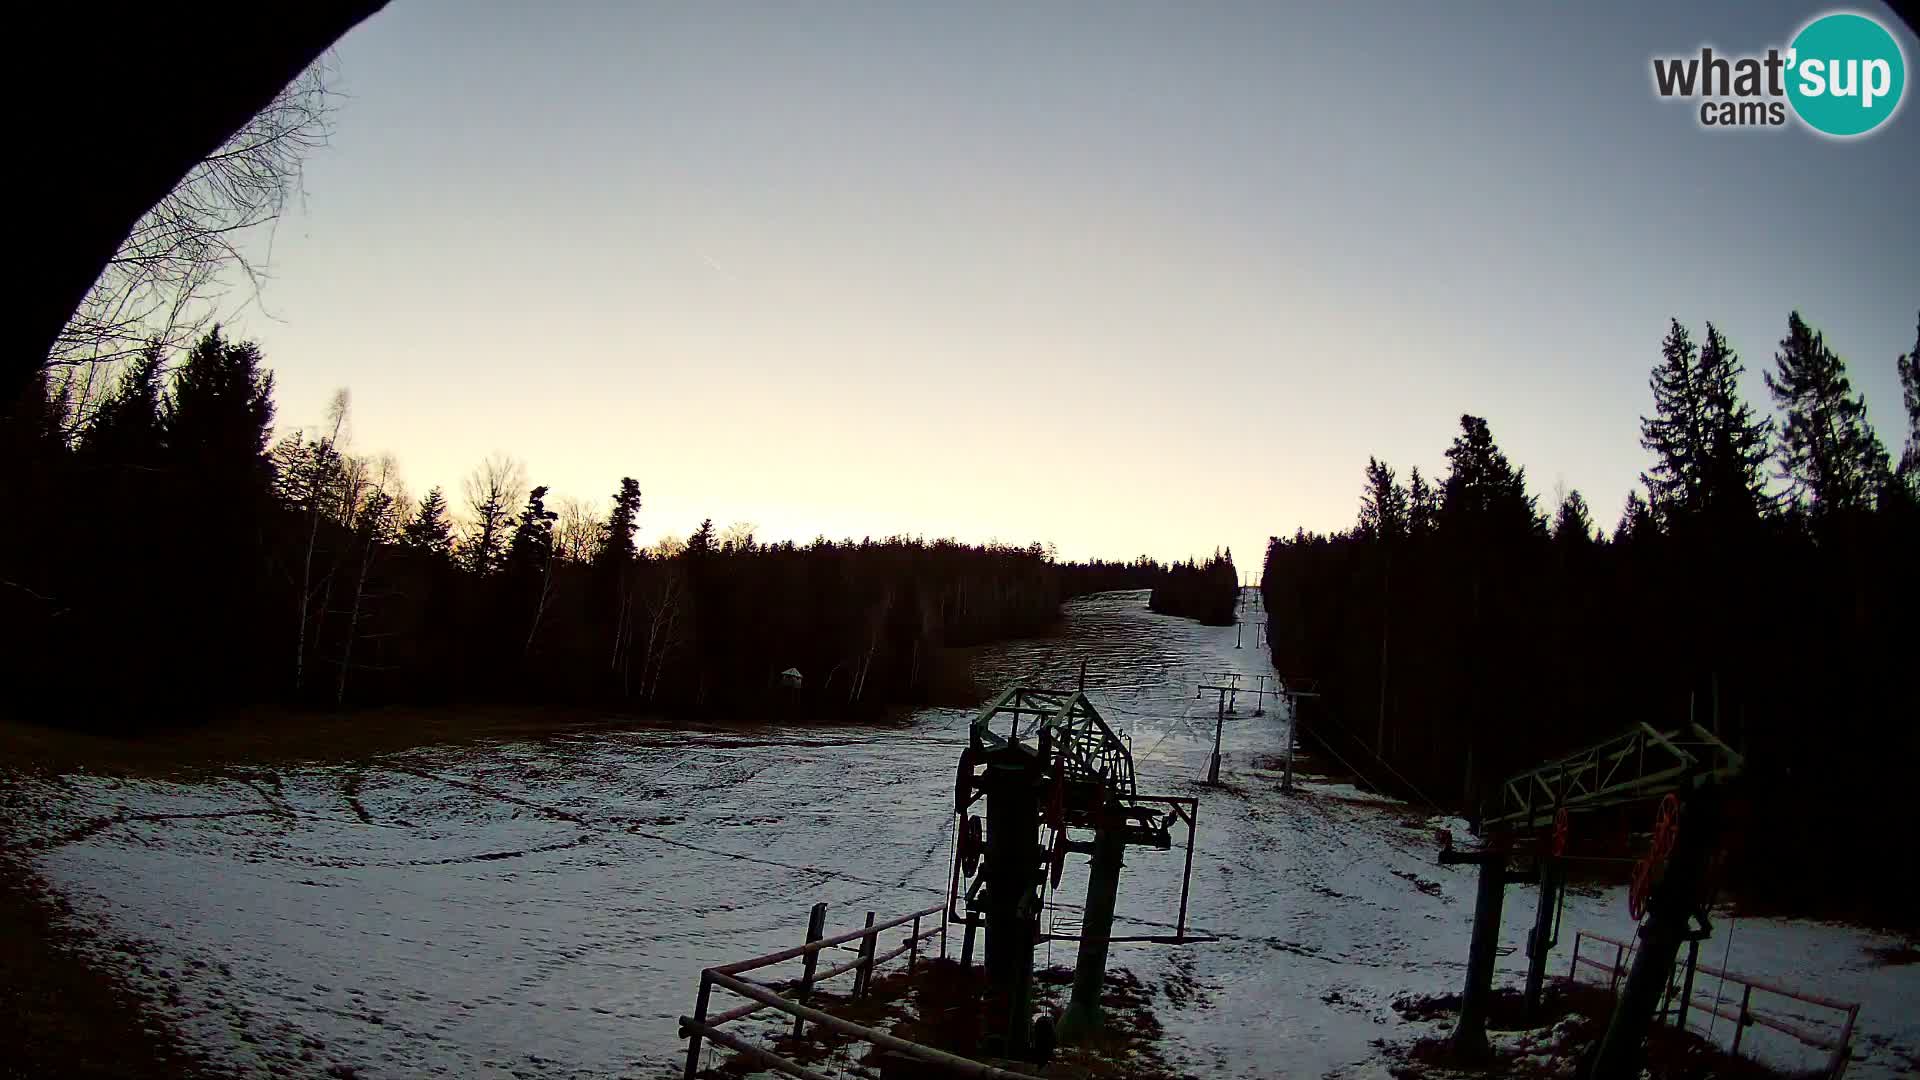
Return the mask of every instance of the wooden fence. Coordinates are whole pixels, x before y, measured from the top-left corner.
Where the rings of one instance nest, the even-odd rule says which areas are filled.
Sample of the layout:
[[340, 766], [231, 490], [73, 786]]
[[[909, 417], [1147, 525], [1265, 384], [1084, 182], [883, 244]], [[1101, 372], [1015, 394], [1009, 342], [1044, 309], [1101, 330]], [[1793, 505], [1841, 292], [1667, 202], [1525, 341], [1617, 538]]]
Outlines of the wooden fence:
[[[1693, 961], [1691, 971], [1683, 958], [1669, 979], [1661, 1017], [1671, 1016], [1674, 1026], [1685, 1028], [1690, 1009], [1699, 1009], [1734, 1023], [1731, 1052], [1739, 1055], [1745, 1031], [1756, 1024], [1785, 1034], [1805, 1045], [1830, 1052], [1823, 1075], [1836, 1080], [1843, 1074], [1849, 1061], [1852, 1037], [1861, 1003], [1835, 1000]], [[1609, 989], [1616, 990], [1628, 972], [1635, 949], [1634, 944], [1588, 931], [1576, 932], [1572, 962], [1566, 981], [1575, 982], [1583, 965], [1608, 973]], [[1755, 990], [1838, 1012], [1838, 1035], [1811, 1030], [1753, 1008]], [[1695, 973], [1722, 979], [1723, 985], [1707, 995], [1695, 989]], [[1741, 990], [1737, 1012], [1727, 1007], [1730, 1000], [1720, 996], [1725, 983], [1735, 983]], [[1582, 942], [1595, 943], [1586, 956], [1582, 956]], [[1596, 953], [1604, 956], [1609, 946], [1613, 954], [1611, 960], [1595, 958]]]
[[[905, 954], [909, 972], [916, 965], [920, 942], [938, 934], [943, 958], [947, 950], [945, 918], [933, 929], [921, 930], [922, 920], [942, 916], [942, 904], [876, 923], [870, 911], [862, 927], [824, 937], [825, 903], [811, 908], [804, 944], [703, 970], [693, 1015], [679, 1017], [681, 1035], [689, 1040], [683, 1080], [696, 1077], [703, 1040], [728, 1048], [780, 1072], [809, 1080], [829, 1080], [825, 1075], [721, 1029], [723, 1025], [771, 1007], [793, 1017], [792, 1035], [799, 1038], [808, 1022], [847, 1035], [923, 1064], [927, 1074], [999, 1080], [1026, 1080], [1030, 1078], [919, 1044], [832, 1015], [805, 1004], [815, 984], [848, 973], [854, 974], [853, 997], [866, 995], [875, 969]], [[781, 983], [765, 983], [746, 978], [743, 973], [796, 959], [803, 960], [803, 974]], [[858, 940], [857, 959], [825, 971], [816, 970], [820, 951]], [[710, 999], [716, 987], [746, 999], [746, 1003], [709, 1016]], [[884, 953], [877, 952], [880, 933], [904, 926], [910, 927], [900, 945]]]

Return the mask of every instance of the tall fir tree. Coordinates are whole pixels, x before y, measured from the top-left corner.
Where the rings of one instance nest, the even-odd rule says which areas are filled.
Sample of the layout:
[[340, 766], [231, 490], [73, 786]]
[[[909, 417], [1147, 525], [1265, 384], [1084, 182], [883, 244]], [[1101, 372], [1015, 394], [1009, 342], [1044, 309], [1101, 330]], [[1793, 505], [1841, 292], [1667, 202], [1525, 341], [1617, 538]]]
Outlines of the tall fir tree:
[[86, 458], [101, 464], [146, 466], [158, 463], [162, 449], [161, 412], [166, 359], [159, 343], [152, 343], [133, 358], [119, 376], [114, 388], [95, 410], [81, 434], [79, 449]]
[[1796, 310], [1790, 317], [1787, 336], [1781, 340], [1774, 371], [1765, 373], [1765, 380], [1783, 416], [1779, 455], [1782, 478], [1791, 484], [1793, 498], [1811, 511], [1815, 518], [1870, 509], [1889, 469], [1888, 455], [1867, 420], [1864, 398], [1853, 393], [1843, 360], [1826, 345], [1823, 335], [1807, 326]]
[[1663, 357], [1648, 381], [1654, 397], [1655, 416], [1641, 418], [1641, 444], [1657, 457], [1654, 467], [1641, 475], [1651, 509], [1667, 521], [1698, 510], [1704, 502], [1700, 474], [1706, 451], [1704, 399], [1699, 377], [1698, 352], [1686, 328], [1674, 318], [1661, 347]]
[[1395, 470], [1376, 458], [1370, 457], [1366, 471], [1366, 485], [1363, 491], [1358, 526], [1360, 534], [1365, 538], [1391, 543], [1402, 539], [1408, 534], [1408, 492], [1397, 483]]
[[641, 493], [635, 478], [623, 477], [614, 499], [613, 509], [608, 519], [603, 542], [595, 558], [596, 563], [617, 565], [629, 562], [638, 556], [635, 538], [638, 525], [638, 514], [641, 508]]
[[1407, 508], [1409, 534], [1416, 537], [1429, 535], [1436, 529], [1439, 510], [1439, 494], [1420, 472], [1418, 466], [1413, 466], [1409, 473]]
[[1916, 343], [1911, 351], [1897, 358], [1896, 367], [1901, 388], [1907, 423], [1907, 434], [1899, 466], [1899, 474], [1912, 498], [1920, 501], [1920, 318], [1916, 318]]
[[714, 528], [711, 518], [705, 519], [696, 531], [688, 537], [684, 553], [697, 559], [715, 552], [717, 543]]
[[1469, 542], [1502, 537], [1515, 538], [1544, 532], [1545, 524], [1536, 511], [1536, 500], [1525, 492], [1524, 469], [1515, 469], [1495, 443], [1486, 420], [1472, 415], [1461, 416], [1462, 430], [1446, 453], [1451, 468], [1443, 486], [1440, 516], [1442, 528]]
[[1621, 518], [1616, 526], [1613, 539], [1616, 544], [1634, 544], [1657, 538], [1658, 526], [1648, 501], [1636, 490], [1631, 490], [1628, 494]]
[[545, 498], [549, 489], [545, 486], [536, 486], [529, 492], [527, 504], [517, 520], [515, 529], [508, 546], [506, 557], [508, 566], [517, 571], [543, 572], [553, 553], [553, 523], [559, 515], [545, 507]]
[[453, 546], [453, 530], [448, 514], [448, 505], [440, 487], [435, 486], [421, 499], [415, 513], [402, 529], [401, 542], [412, 550], [443, 560], [451, 558]]
[[1556, 543], [1572, 546], [1589, 546], [1595, 541], [1595, 529], [1585, 497], [1575, 488], [1567, 492], [1557, 509], [1552, 530], [1552, 538]]
[[1771, 454], [1771, 424], [1742, 399], [1737, 382], [1744, 369], [1734, 351], [1717, 328], [1708, 321], [1700, 353], [1698, 373], [1704, 407], [1706, 456], [1701, 469], [1702, 509], [1718, 523], [1730, 524], [1760, 516], [1773, 502], [1765, 492], [1765, 466]]
[[170, 393], [164, 399], [161, 427], [170, 459], [208, 485], [228, 480], [265, 495], [272, 475], [267, 452], [274, 414], [272, 374], [263, 368], [260, 350], [251, 342], [228, 342], [217, 325], [198, 341], [176, 373]]

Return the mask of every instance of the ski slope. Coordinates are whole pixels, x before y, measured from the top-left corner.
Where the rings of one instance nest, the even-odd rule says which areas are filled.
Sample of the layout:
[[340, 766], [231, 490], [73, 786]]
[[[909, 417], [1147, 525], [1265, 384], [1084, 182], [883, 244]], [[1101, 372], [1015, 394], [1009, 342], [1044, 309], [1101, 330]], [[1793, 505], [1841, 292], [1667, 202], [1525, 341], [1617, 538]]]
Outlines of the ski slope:
[[[236, 769], [189, 783], [79, 775], [8, 778], [16, 788], [3, 824], [88, 925], [133, 950], [106, 954], [157, 995], [199, 1048], [245, 1073], [286, 1076], [651, 1077], [678, 1075], [677, 1015], [689, 1011], [701, 967], [797, 943], [812, 902], [827, 901], [831, 929], [936, 903], [948, 879], [953, 771], [970, 710], [926, 709], [897, 727], [594, 730], [478, 747], [424, 748], [345, 765]], [[1271, 673], [1262, 650], [1234, 647], [1235, 631], [1148, 614], [1143, 593], [1076, 600], [1060, 635], [984, 649], [975, 672], [983, 690], [1015, 680], [1069, 686], [1085, 659], [1095, 703], [1133, 742], [1142, 791], [1201, 798], [1189, 925], [1220, 940], [1183, 947], [1116, 945], [1113, 961], [1156, 988], [1170, 1057], [1199, 1076], [1384, 1076], [1378, 1041], [1419, 1034], [1389, 1008], [1394, 996], [1458, 990], [1474, 903], [1471, 870], [1436, 865], [1433, 829], [1465, 826], [1340, 786], [1306, 783], [1303, 796], [1283, 796], [1270, 766], [1285, 744], [1283, 715], [1252, 716], [1248, 700], [1225, 724], [1223, 789], [1204, 787], [1215, 701], [1194, 691], [1212, 672]], [[1731, 923], [1730, 968], [1864, 1003], [1852, 1077], [1911, 1076], [1920, 1040], [1920, 967], [1878, 965], [1866, 949], [1894, 941], [1845, 927], [1749, 920]], [[1116, 933], [1166, 933], [1177, 917], [1181, 853], [1129, 851]], [[1580, 927], [1622, 938], [1631, 933], [1621, 889], [1569, 895], [1563, 942]], [[1533, 895], [1510, 891], [1499, 979], [1518, 981]], [[1767, 1042], [1761, 1052], [1805, 1066], [1819, 1055]], [[1071, 860], [1061, 898], [1083, 894], [1084, 859]], [[1703, 953], [1719, 964], [1727, 939], [1716, 936]], [[1054, 945], [1050, 960], [1071, 964], [1071, 948]], [[1550, 970], [1566, 972], [1565, 946]]]

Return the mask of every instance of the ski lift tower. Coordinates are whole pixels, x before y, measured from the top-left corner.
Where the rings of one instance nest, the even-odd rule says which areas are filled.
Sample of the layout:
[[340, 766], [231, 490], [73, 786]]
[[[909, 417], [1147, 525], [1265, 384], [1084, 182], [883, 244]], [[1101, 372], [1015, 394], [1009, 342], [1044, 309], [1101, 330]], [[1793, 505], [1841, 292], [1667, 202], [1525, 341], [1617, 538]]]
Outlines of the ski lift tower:
[[[955, 792], [957, 843], [947, 917], [967, 925], [962, 963], [969, 962], [975, 926], [984, 925], [989, 986], [989, 1030], [999, 1033], [994, 1050], [1007, 1057], [1025, 1057], [1036, 1042], [1032, 1028], [1032, 965], [1045, 893], [1058, 888], [1068, 852], [1092, 856], [1081, 933], [1044, 938], [1080, 941], [1072, 993], [1058, 1036], [1068, 1042], [1098, 1028], [1108, 946], [1115, 941], [1187, 942], [1186, 913], [1198, 800], [1138, 794], [1130, 745], [1107, 724], [1085, 693], [1016, 686], [1000, 694], [975, 717], [958, 765]], [[1127, 846], [1170, 850], [1174, 824], [1186, 825], [1186, 864], [1175, 936], [1114, 938], [1111, 928], [1120, 874]], [[969, 810], [982, 798], [986, 801], [985, 822]], [[1051, 838], [1044, 846], [1038, 841], [1043, 823]]]
[[[1635, 1074], [1656, 1007], [1683, 942], [1695, 949], [1712, 931], [1705, 911], [1712, 898], [1708, 871], [1718, 846], [1721, 792], [1743, 772], [1745, 759], [1697, 723], [1663, 733], [1642, 722], [1604, 742], [1505, 779], [1483, 804], [1476, 831], [1483, 843], [1480, 851], [1455, 851], [1443, 833], [1441, 863], [1479, 865], [1480, 877], [1465, 988], [1452, 1047], [1464, 1059], [1482, 1058], [1487, 1054], [1486, 1018], [1506, 884], [1538, 882], [1538, 904], [1527, 946], [1529, 961], [1524, 1005], [1531, 1016], [1538, 1008], [1548, 953], [1557, 939], [1556, 920], [1573, 815], [1639, 803], [1657, 802], [1650, 850], [1635, 869], [1628, 908], [1640, 925], [1641, 945], [1590, 1072], [1594, 1080], [1610, 1080]], [[1513, 867], [1516, 855], [1531, 864]]]

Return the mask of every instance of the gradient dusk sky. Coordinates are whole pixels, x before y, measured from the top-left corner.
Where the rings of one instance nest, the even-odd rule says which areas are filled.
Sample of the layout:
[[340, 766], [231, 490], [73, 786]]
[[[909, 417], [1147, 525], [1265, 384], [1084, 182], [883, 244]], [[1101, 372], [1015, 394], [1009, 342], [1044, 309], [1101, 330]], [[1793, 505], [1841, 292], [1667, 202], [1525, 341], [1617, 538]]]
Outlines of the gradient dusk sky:
[[[1690, 105], [1655, 98], [1648, 61], [1657, 54], [1764, 52], [1828, 6], [1772, 3], [1212, 4], [467, 3], [397, 0], [338, 45], [336, 135], [308, 164], [305, 201], [278, 224], [262, 303], [228, 324], [262, 344], [279, 381], [279, 430], [317, 426], [335, 387], [352, 388], [356, 452], [393, 451], [415, 496], [504, 450], [557, 493], [603, 500], [630, 474], [645, 492], [641, 540], [746, 519], [767, 539], [901, 533], [1057, 543], [1063, 557], [1183, 557], [1231, 544], [1243, 573], [1255, 573], [1268, 535], [1351, 525], [1368, 454], [1437, 476], [1462, 411], [1483, 415], [1546, 508], [1557, 485], [1582, 489], [1609, 530], [1646, 460], [1636, 428], [1668, 318], [1720, 325], [1747, 364], [1749, 398], [1771, 410], [1759, 378], [1796, 307], [1848, 361], [1881, 437], [1897, 455], [1904, 428], [1893, 359], [1913, 345], [1920, 284], [1920, 115], [1911, 101], [1876, 135], [1840, 143], [1795, 127], [1732, 133], [1701, 130]], [[1899, 19], [1863, 4], [1899, 37], [1911, 66], [1920, 48]]]

